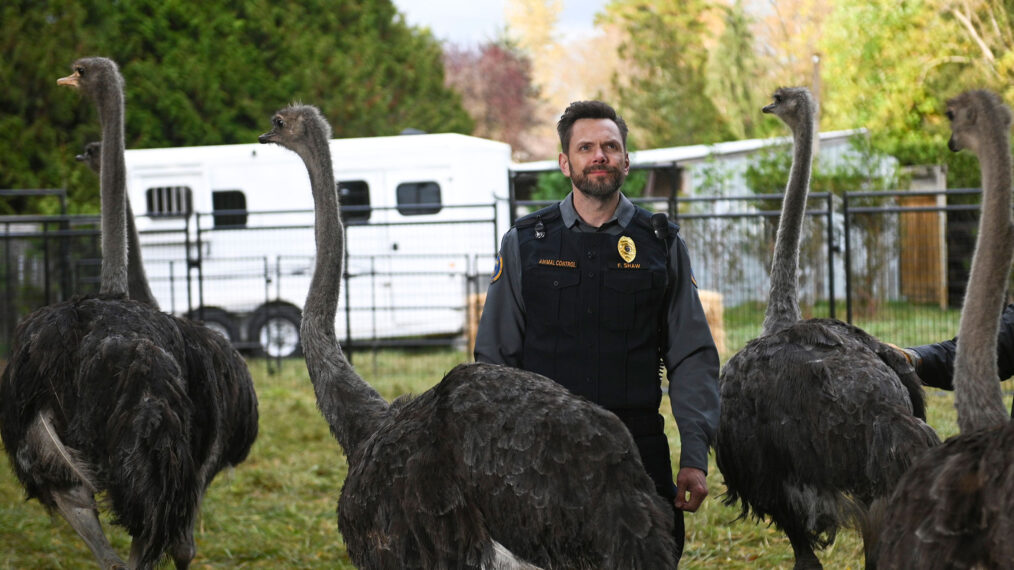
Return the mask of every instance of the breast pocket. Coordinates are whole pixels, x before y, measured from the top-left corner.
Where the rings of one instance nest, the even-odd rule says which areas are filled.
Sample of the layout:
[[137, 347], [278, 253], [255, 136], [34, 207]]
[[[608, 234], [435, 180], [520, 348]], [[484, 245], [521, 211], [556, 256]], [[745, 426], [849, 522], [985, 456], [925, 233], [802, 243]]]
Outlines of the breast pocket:
[[539, 267], [526, 274], [523, 281], [523, 292], [527, 317], [554, 326], [565, 326], [574, 324], [577, 316], [579, 273], [576, 269], [545, 268]]
[[604, 309], [601, 313], [604, 327], [616, 330], [628, 330], [634, 325], [640, 312], [652, 310], [657, 296], [653, 290], [653, 274], [646, 270], [623, 270], [605, 272], [602, 304]]

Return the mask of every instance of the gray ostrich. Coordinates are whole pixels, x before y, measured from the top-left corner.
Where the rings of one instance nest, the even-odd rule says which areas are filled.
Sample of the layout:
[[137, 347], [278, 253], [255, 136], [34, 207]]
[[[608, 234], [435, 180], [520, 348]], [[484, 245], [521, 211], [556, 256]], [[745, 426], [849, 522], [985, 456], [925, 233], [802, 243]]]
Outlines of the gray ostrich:
[[162, 313], [149, 306], [126, 298], [126, 249], [124, 207], [123, 116], [123, 82], [115, 63], [105, 58], [83, 58], [73, 64], [74, 73], [57, 83], [77, 88], [96, 102], [103, 131], [101, 156], [102, 280], [99, 295], [79, 297], [33, 311], [17, 327], [9, 362], [0, 379], [0, 435], [14, 471], [29, 496], [63, 516], [85, 542], [103, 568], [127, 568], [106, 539], [99, 520], [95, 495], [102, 494], [115, 519], [132, 536], [129, 568], [152, 568], [168, 553], [178, 569], [186, 569], [196, 552], [193, 529], [203, 495], [216, 473], [245, 459], [257, 433], [257, 403], [250, 375], [241, 357], [222, 336], [197, 324]]
[[728, 361], [720, 375], [722, 409], [716, 445], [716, 460], [727, 486], [726, 504], [741, 503], [742, 516], [769, 517], [789, 538], [795, 557], [795, 569], [822, 567], [813, 549], [831, 544], [840, 526], [852, 523], [861, 528], [868, 561], [878, 529], [877, 502], [888, 495], [915, 457], [940, 441], [925, 421], [923, 395], [918, 377], [900, 354], [854, 326], [832, 319], [801, 319], [796, 295], [799, 242], [809, 182], [814, 130], [814, 101], [806, 88], [781, 88], [774, 93], [774, 101], [762, 110], [776, 115], [792, 129], [794, 151], [792, 167], [783, 202], [772, 265], [770, 295], [762, 333]]
[[640, 461], [633, 440], [617, 417], [542, 376], [496, 365], [470, 364], [456, 366], [434, 387], [418, 396], [400, 398], [389, 404], [353, 370], [336, 341], [335, 320], [343, 262], [344, 237], [329, 148], [330, 126], [314, 106], [294, 105], [277, 111], [271, 131], [258, 137], [261, 143], [276, 143], [297, 153], [306, 164], [314, 197], [317, 256], [301, 324], [305, 358], [321, 412], [346, 455], [349, 468], [338, 504], [338, 523], [353, 563], [364, 568], [585, 568], [673, 568], [672, 508], [659, 498]]
[[997, 337], [1014, 247], [1014, 227], [1011, 220], [1011, 153], [1009, 135], [1012, 118], [1010, 109], [992, 92], [977, 90], [963, 93], [948, 102], [947, 115], [953, 129], [948, 148], [956, 152], [966, 148], [978, 156], [982, 175], [983, 194], [979, 232], [961, 314], [954, 375], [955, 399], [960, 435], [948, 439], [943, 445], [928, 452], [908, 471], [889, 500], [879, 547], [878, 567], [884, 569], [920, 568], [924, 570], [980, 568], [1014, 569], [1014, 448], [1014, 427], [1004, 407], [997, 383]]
[[[159, 309], [157, 301], [152, 293], [143, 265], [139, 238], [134, 216], [129, 198], [125, 196], [125, 211], [127, 247], [127, 272], [128, 294], [129, 298]], [[86, 144], [83, 152], [75, 156], [76, 160], [84, 163], [94, 172], [100, 175], [101, 161], [101, 142], [91, 142]]]

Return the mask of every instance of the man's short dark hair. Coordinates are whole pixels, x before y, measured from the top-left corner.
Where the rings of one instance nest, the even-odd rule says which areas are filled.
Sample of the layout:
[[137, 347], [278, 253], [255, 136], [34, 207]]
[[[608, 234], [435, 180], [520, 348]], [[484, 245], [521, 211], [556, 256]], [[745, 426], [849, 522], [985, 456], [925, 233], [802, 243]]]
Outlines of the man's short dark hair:
[[608, 119], [613, 121], [618, 127], [623, 145], [625, 150], [628, 130], [626, 123], [616, 112], [613, 108], [604, 102], [592, 100], [572, 102], [564, 112], [557, 123], [557, 127], [563, 154], [568, 153], [574, 123], [580, 119]]

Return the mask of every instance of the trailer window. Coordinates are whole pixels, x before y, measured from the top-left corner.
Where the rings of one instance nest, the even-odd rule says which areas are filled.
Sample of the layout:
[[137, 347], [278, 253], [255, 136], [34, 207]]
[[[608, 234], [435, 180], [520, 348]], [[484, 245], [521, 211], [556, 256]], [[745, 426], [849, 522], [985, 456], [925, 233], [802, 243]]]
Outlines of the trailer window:
[[245, 227], [247, 223], [247, 218], [245, 194], [239, 190], [217, 190], [212, 192], [212, 201], [214, 224], [214, 228], [233, 227]]
[[402, 215], [418, 215], [438, 213], [442, 208], [440, 186], [435, 182], [411, 182], [399, 184], [396, 189], [397, 209]]
[[338, 192], [342, 218], [345, 223], [365, 223], [370, 219], [371, 213], [369, 187], [366, 181], [360, 180], [338, 181]]
[[188, 217], [192, 211], [192, 192], [189, 186], [170, 186], [168, 187], [154, 187], [146, 190], [146, 204], [148, 214], [152, 217]]

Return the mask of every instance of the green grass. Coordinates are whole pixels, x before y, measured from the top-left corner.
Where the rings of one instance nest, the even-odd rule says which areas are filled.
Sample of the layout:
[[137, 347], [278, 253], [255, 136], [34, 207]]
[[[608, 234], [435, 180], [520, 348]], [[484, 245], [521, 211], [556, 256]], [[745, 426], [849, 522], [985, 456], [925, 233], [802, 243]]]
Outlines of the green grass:
[[[337, 529], [336, 502], [346, 470], [345, 460], [317, 410], [312, 389], [302, 360], [288, 360], [271, 374], [266, 361], [249, 362], [260, 400], [260, 434], [246, 462], [216, 478], [205, 499], [196, 535], [198, 554], [191, 568], [352, 568]], [[722, 479], [713, 461], [708, 478], [711, 495], [697, 513], [687, 515], [687, 548], [681, 568], [693, 569], [786, 568], [792, 565], [791, 547], [781, 533], [765, 524], [737, 519], [738, 509], [721, 505]], [[8, 467], [6, 454], [0, 454], [0, 569], [43, 569], [96, 568], [91, 553], [61, 517], [51, 520], [37, 502], [23, 502], [23, 491]], [[362, 374], [388, 399], [406, 393], [420, 393], [439, 380], [446, 371], [465, 358], [462, 352], [432, 350], [419, 352], [396, 351], [373, 356], [356, 354], [354, 362]], [[862, 567], [862, 543], [853, 531], [842, 532], [834, 546], [818, 554], [829, 569], [857, 569]], [[951, 394], [931, 390], [928, 398], [930, 423], [945, 437], [957, 432]], [[130, 541], [122, 530], [105, 525], [114, 547], [126, 557]], [[678, 456], [679, 442], [668, 401], [662, 402], [674, 458]]]
[[[886, 302], [878, 305], [875, 311], [853, 309], [853, 323], [878, 339], [905, 347], [934, 343], [951, 338], [957, 333], [960, 309], [944, 309], [934, 306], [895, 302]], [[750, 302], [725, 308], [723, 312], [723, 323], [727, 341], [728, 353], [722, 355], [723, 362], [746, 343], [760, 334], [766, 304], [759, 302]], [[823, 302], [802, 309], [804, 318], [818, 317], [823, 318], [830, 314], [828, 303]], [[837, 302], [835, 317], [846, 321], [847, 312], [844, 302]]]

